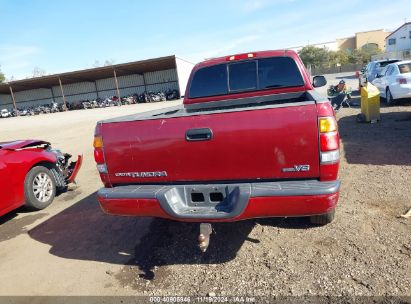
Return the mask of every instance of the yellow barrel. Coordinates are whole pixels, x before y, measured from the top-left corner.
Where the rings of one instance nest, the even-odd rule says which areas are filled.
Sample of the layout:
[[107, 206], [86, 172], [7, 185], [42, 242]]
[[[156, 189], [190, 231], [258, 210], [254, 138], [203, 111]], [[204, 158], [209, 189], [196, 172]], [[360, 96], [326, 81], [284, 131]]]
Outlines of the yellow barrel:
[[375, 122], [380, 120], [380, 93], [378, 89], [373, 85], [371, 83], [367, 83], [364, 87], [361, 88], [361, 111], [364, 116], [366, 122]]

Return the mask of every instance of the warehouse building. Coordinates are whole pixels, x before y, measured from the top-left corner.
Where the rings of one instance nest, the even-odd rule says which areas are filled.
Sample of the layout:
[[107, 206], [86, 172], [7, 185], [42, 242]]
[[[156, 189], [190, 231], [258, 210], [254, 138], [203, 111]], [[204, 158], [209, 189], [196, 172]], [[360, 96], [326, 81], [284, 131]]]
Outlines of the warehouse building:
[[102, 67], [21, 80], [0, 84], [0, 108], [12, 109], [29, 107], [53, 103], [66, 103], [84, 100], [92, 100], [114, 96], [124, 96], [152, 91], [156, 92], [177, 89], [183, 96], [189, 76], [194, 64], [173, 55], [169, 56]]

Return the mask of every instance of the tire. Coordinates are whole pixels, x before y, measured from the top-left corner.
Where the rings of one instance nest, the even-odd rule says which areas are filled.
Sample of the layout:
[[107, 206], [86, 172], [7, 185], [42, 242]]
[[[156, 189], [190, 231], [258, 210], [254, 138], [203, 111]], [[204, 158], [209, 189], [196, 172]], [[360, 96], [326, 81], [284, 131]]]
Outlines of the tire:
[[56, 184], [53, 176], [49, 169], [43, 166], [36, 166], [31, 169], [26, 176], [24, 184], [24, 189], [26, 202], [25, 205], [28, 209], [35, 210], [41, 210], [49, 206], [52, 202], [56, 194]]
[[387, 106], [389, 106], [393, 105], [395, 101], [391, 93], [389, 88], [387, 88], [386, 91], [386, 100], [385, 98]]
[[310, 223], [314, 225], [325, 225], [330, 223], [334, 220], [335, 216], [335, 210], [325, 214], [312, 216], [309, 217]]

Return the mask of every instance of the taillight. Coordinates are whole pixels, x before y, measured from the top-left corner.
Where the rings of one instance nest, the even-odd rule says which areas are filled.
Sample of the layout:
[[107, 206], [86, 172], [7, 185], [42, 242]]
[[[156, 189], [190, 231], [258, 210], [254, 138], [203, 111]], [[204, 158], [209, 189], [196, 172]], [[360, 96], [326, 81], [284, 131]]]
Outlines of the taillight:
[[94, 137], [93, 146], [95, 148], [102, 148], [103, 146], [103, 141], [101, 136], [96, 136]]
[[97, 164], [97, 169], [99, 172], [100, 173], [104, 173], [104, 174], [108, 173], [107, 167], [106, 164]]
[[340, 156], [339, 147], [339, 136], [337, 124], [335, 117], [329, 116], [331, 117], [319, 117], [319, 129], [320, 163], [320, 180], [335, 180], [337, 177]]
[[338, 150], [339, 148], [339, 137], [338, 132], [334, 131], [334, 132], [320, 134], [320, 149], [321, 151], [325, 151]]
[[93, 140], [94, 154], [94, 158], [97, 164], [97, 168], [100, 173], [107, 173], [107, 167], [105, 163], [103, 147], [103, 140], [100, 132], [100, 128], [101, 128], [100, 124], [97, 124], [95, 131], [94, 142]]
[[103, 151], [102, 148], [95, 148], [94, 151], [94, 158], [97, 164], [101, 164], [105, 162], [104, 157]]
[[321, 117], [319, 120], [319, 129], [320, 133], [327, 133], [337, 131], [337, 123], [334, 117]]
[[336, 162], [339, 161], [340, 156], [339, 151], [340, 150], [333, 150], [335, 151], [325, 152], [321, 152], [321, 164], [331, 164]]
[[242, 54], [234, 55], [226, 57], [226, 60], [229, 61], [240, 60], [252, 58], [256, 57], [256, 54], [254, 53], [244, 53], [246, 54]]
[[407, 84], [407, 79], [405, 78], [397, 78], [398, 83], [401, 84]]

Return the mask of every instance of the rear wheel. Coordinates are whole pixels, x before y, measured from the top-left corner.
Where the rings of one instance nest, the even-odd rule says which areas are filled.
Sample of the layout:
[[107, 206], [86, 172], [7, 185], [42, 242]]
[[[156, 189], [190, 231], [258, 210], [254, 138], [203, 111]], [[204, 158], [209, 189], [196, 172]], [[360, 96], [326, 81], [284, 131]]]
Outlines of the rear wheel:
[[330, 223], [334, 220], [335, 216], [335, 210], [325, 214], [312, 216], [309, 219], [311, 224], [318, 225], [325, 225]]
[[386, 103], [388, 106], [392, 105], [395, 101], [391, 93], [389, 88], [387, 88], [386, 93]]
[[26, 176], [24, 185], [25, 197], [26, 201], [25, 205], [30, 209], [36, 210], [40, 210], [45, 208], [51, 204], [55, 196], [56, 192], [56, 186], [54, 178], [51, 172], [46, 167], [40, 166], [36, 166], [30, 170]]

